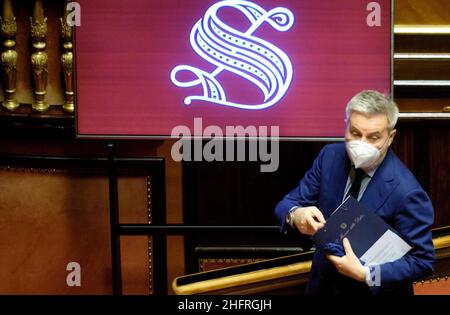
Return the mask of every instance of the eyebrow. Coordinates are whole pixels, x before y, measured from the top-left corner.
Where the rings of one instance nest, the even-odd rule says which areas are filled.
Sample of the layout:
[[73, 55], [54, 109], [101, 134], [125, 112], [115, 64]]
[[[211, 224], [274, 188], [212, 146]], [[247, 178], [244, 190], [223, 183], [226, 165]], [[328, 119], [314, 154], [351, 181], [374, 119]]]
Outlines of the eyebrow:
[[[376, 131], [371, 133], [370, 134], [369, 132], [368, 137], [378, 135], [380, 135], [384, 132], [382, 131]], [[359, 133], [363, 133], [355, 127], [354, 126], [350, 126], [350, 131], [355, 131]]]
[[350, 126], [350, 130], [351, 132], [356, 131], [356, 132], [361, 133], [361, 131], [359, 131], [356, 127], [352, 126]]

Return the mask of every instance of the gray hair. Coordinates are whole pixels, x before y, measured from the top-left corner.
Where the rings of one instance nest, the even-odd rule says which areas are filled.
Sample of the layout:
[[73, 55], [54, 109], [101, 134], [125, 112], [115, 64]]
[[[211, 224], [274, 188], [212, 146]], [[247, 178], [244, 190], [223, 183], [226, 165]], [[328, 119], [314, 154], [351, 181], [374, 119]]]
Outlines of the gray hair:
[[354, 96], [348, 103], [346, 109], [346, 123], [348, 124], [350, 117], [352, 111], [358, 112], [364, 114], [370, 115], [375, 114], [386, 114], [388, 122], [388, 126], [390, 130], [394, 129], [398, 119], [399, 110], [395, 102], [388, 97], [381, 93], [377, 91], [371, 90], [364, 90]]

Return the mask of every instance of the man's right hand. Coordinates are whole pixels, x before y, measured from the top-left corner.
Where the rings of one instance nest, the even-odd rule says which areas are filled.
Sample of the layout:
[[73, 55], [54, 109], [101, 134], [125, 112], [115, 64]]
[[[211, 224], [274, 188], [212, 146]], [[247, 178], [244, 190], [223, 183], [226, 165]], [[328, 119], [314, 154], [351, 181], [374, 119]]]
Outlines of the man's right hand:
[[326, 222], [321, 212], [316, 206], [298, 208], [294, 210], [294, 216], [293, 220], [294, 224], [301, 233], [308, 235], [312, 235], [320, 229], [324, 227], [325, 222]]

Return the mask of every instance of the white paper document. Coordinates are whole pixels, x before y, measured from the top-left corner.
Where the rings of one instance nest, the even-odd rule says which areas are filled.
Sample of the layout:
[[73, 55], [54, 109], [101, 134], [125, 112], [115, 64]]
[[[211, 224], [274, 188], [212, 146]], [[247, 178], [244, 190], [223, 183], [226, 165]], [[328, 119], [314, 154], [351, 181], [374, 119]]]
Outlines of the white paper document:
[[391, 231], [392, 230], [387, 230], [360, 258], [361, 260], [365, 262], [365, 265], [376, 265], [394, 261], [400, 258], [406, 254], [411, 248], [407, 243], [396, 234]]

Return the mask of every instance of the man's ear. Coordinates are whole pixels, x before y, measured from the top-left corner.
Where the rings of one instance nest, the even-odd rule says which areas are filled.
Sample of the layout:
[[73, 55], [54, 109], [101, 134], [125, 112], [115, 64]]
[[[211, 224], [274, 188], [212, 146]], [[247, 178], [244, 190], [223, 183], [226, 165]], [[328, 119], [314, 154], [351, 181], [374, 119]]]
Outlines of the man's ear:
[[389, 141], [389, 146], [391, 145], [393, 141], [396, 134], [396, 129], [393, 129], [391, 132], [391, 133]]

